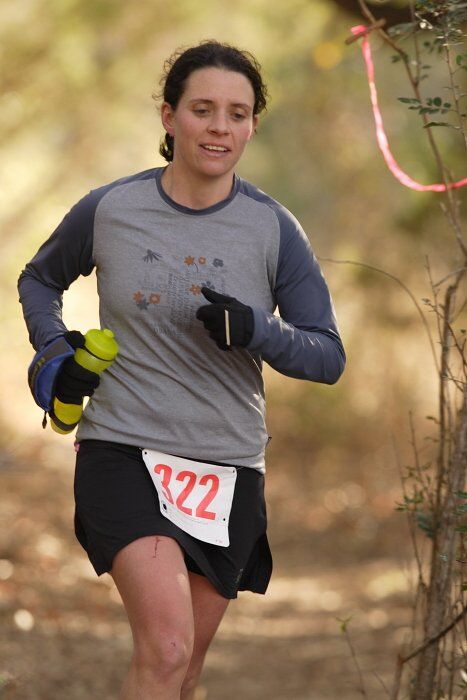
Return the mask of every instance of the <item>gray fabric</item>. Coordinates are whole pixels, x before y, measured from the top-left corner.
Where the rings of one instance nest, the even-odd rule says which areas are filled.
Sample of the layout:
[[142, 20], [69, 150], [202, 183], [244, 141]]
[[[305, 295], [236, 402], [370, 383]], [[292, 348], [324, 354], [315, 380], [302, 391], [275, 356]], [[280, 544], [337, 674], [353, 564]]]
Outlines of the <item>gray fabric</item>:
[[[161, 188], [162, 169], [155, 169], [121, 180], [87, 194], [72, 210], [24, 270], [19, 281], [20, 298], [31, 339], [36, 349], [66, 330], [61, 319], [61, 294], [79, 274], [89, 274], [95, 265], [97, 273], [101, 326], [113, 329], [121, 349], [116, 362], [102, 376], [100, 386], [88, 404], [78, 430], [77, 439], [93, 438], [161, 450], [167, 453], [252, 467], [264, 472], [264, 450], [268, 440], [265, 424], [264, 386], [261, 372], [262, 358], [283, 374], [328, 383], [335, 383], [343, 370], [345, 359], [327, 286], [301, 226], [285, 208], [237, 176], [229, 198], [205, 210], [192, 210], [174, 203]], [[199, 291], [205, 284], [252, 307], [256, 326], [249, 347], [221, 352], [195, 317], [196, 309], [207, 302]], [[273, 315], [277, 304], [282, 318]]]

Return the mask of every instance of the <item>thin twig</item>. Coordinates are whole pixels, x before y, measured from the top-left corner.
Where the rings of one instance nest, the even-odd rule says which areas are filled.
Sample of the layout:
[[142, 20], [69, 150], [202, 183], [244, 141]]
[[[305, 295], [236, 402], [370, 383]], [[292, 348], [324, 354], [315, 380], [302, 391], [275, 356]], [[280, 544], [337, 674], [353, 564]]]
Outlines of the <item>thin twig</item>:
[[[444, 163], [433, 134], [431, 128], [427, 126], [429, 122], [429, 117], [425, 112], [420, 115], [423, 122], [425, 131], [437, 165], [440, 179], [445, 187], [445, 195], [451, 211], [451, 222], [456, 234], [456, 238], [465, 258], [467, 259], [467, 247], [463, 240], [460, 229], [459, 218], [456, 214], [456, 199], [453, 190], [447, 186], [453, 179], [450, 172]], [[422, 104], [423, 98], [419, 88], [419, 82], [412, 72], [406, 52], [399, 48], [389, 35], [382, 28], [376, 30], [386, 43], [401, 56], [411, 85], [415, 96]], [[358, 0], [362, 13], [374, 26], [376, 19], [366, 4], [365, 0]], [[410, 0], [411, 11], [413, 12], [413, 0]]]
[[[434, 287], [429, 257], [427, 254], [425, 257], [425, 267], [427, 271], [430, 286], [432, 290], [434, 302], [433, 307], [436, 317], [436, 322], [437, 326], [438, 336], [440, 339], [442, 336], [442, 330], [441, 323], [442, 313], [440, 312], [438, 300], [439, 293], [438, 289]], [[440, 369], [441, 368], [437, 367], [439, 375]]]
[[[419, 551], [418, 540], [415, 530], [415, 523], [412, 514], [406, 511], [408, 526], [417, 565], [418, 573], [418, 579], [414, 596], [414, 601], [412, 607], [411, 640], [408, 646], [415, 644], [415, 632], [417, 624], [417, 618], [419, 606], [426, 600], [427, 586], [424, 580], [423, 575], [422, 557]], [[401, 483], [404, 496], [406, 495], [405, 485], [402, 473], [402, 467], [393, 435], [393, 447], [395, 452], [396, 462], [398, 466]], [[397, 676], [397, 670], [390, 698], [393, 700], [397, 698], [400, 680]], [[400, 674], [402, 674], [402, 665], [400, 669]]]
[[401, 656], [399, 655], [396, 660], [396, 669], [392, 688], [391, 693], [390, 700], [398, 700], [399, 693], [402, 676], [403, 668], [404, 663]]
[[454, 81], [454, 72], [451, 61], [451, 55], [449, 42], [446, 33], [446, 29], [443, 30], [444, 40], [444, 44], [443, 44], [446, 62], [450, 79], [451, 89], [456, 107], [456, 111], [458, 118], [459, 128], [463, 136], [465, 148], [467, 149], [467, 135], [464, 126], [463, 120], [461, 116], [462, 109], [459, 100], [459, 95], [457, 87]]
[[449, 190], [449, 196], [448, 201], [450, 205], [451, 209], [447, 208], [442, 202], [440, 205], [442, 210], [455, 232], [456, 239], [461, 249], [464, 256], [464, 262], [467, 262], [467, 247], [463, 239], [461, 227], [459, 221], [459, 213], [457, 210], [454, 212], [450, 210], [455, 208], [455, 199], [453, 203], [450, 195], [451, 191]]
[[411, 436], [411, 443], [413, 448], [415, 464], [416, 469], [419, 481], [427, 497], [428, 502], [431, 508], [433, 507], [433, 503], [431, 499], [431, 495], [429, 492], [429, 485], [425, 478], [421, 468], [419, 457], [419, 451], [416, 443], [416, 439], [415, 428], [413, 422], [413, 415], [411, 411], [409, 411], [409, 420]]
[[438, 518], [440, 514], [441, 497], [445, 471], [447, 467], [446, 454], [446, 439], [449, 419], [448, 410], [449, 398], [447, 395], [447, 382], [449, 351], [447, 333], [446, 319], [450, 317], [450, 309], [452, 294], [452, 288], [448, 287], [446, 291], [445, 302], [443, 306], [443, 325], [441, 333], [441, 368], [439, 378], [438, 408], [439, 414], [439, 442], [437, 463], [436, 486], [436, 497], [434, 513], [435, 525], [435, 534], [433, 541], [433, 557], [437, 557], [438, 539], [436, 536], [436, 532], [438, 528]]
[[373, 672], [373, 674], [380, 683], [386, 695], [390, 698], [390, 693], [383, 680], [376, 672]]
[[454, 315], [453, 317], [453, 321], [455, 321], [462, 312], [467, 305], [467, 297]]
[[[458, 351], [461, 358], [463, 368], [467, 368], [467, 361], [465, 357], [464, 351], [464, 347], [460, 345], [459, 341], [451, 324], [448, 321], [447, 326], [452, 338], [455, 346]], [[465, 346], [465, 341], [464, 344]]]
[[[408, 524], [418, 570], [418, 581], [425, 585], [423, 579], [423, 575], [422, 562], [418, 547], [413, 520], [410, 513], [406, 510]], [[402, 467], [398, 453], [395, 440], [393, 435], [393, 447], [398, 467], [402, 490], [404, 499], [407, 495], [402, 471]]]
[[357, 41], [361, 38], [363, 34], [367, 34], [377, 29], [384, 27], [386, 23], [386, 19], [381, 19], [376, 21], [369, 26], [365, 28], [365, 32], [361, 32], [352, 35], [347, 38], [344, 43], [347, 45], [349, 45]]
[[461, 612], [445, 627], [435, 635], [431, 637], [421, 645], [406, 656], [401, 656], [400, 660], [403, 665], [418, 655], [430, 646], [441, 639], [463, 619], [467, 612], [467, 606], [464, 606]]
[[384, 275], [398, 283], [406, 292], [409, 296], [414, 304], [418, 312], [426, 331], [430, 345], [436, 369], [439, 373], [440, 370], [436, 353], [430, 329], [422, 310], [415, 297], [407, 285], [394, 275], [386, 271], [371, 265], [357, 261], [347, 260], [342, 260], [324, 257], [317, 258], [321, 261], [343, 264], [349, 264], [358, 266], [369, 269]]
[[351, 652], [353, 659], [359, 678], [360, 686], [359, 691], [363, 697], [368, 699], [364, 683], [363, 676], [352, 641], [349, 634], [347, 627], [350, 618], [346, 620], [341, 620], [337, 618], [341, 624], [341, 629], [345, 636]]
[[440, 286], [449, 279], [454, 276], [462, 272], [463, 274], [467, 270], [467, 266], [463, 266], [463, 267], [457, 269], [453, 271], [435, 283], [433, 283], [433, 287], [438, 287]]

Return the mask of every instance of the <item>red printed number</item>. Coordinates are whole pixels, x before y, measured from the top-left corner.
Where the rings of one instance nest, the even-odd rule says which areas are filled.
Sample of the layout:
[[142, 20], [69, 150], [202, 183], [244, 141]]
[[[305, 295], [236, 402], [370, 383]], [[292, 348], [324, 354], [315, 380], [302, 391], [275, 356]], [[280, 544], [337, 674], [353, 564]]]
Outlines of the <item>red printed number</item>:
[[206, 485], [210, 479], [211, 481], [211, 487], [209, 491], [202, 500], [196, 510], [196, 516], [201, 517], [212, 520], [215, 519], [215, 513], [210, 511], [204, 510], [212, 501], [215, 497], [219, 489], [219, 478], [215, 475], [206, 475], [201, 478], [200, 483], [202, 485]]
[[[214, 520], [216, 516], [215, 512], [206, 510], [217, 494], [219, 489], [219, 478], [215, 475], [209, 474], [203, 476], [199, 481], [200, 486], [204, 486], [211, 482], [210, 489], [196, 508], [195, 515], [204, 519]], [[197, 475], [193, 472], [189, 471], [182, 471], [177, 474], [176, 481], [187, 481], [186, 485], [177, 498], [175, 504], [177, 508], [188, 515], [192, 515], [192, 509], [184, 506], [184, 502], [189, 496], [193, 490], [196, 484]], [[170, 503], [174, 504], [174, 500], [170, 488], [170, 482], [173, 474], [173, 470], [170, 466], [163, 464], [158, 464], [153, 468], [156, 474], [161, 475], [162, 481], [161, 485], [165, 496]]]
[[169, 484], [172, 474], [172, 469], [170, 466], [163, 464], [159, 464], [154, 467], [154, 472], [160, 475], [162, 472], [162, 487], [165, 496], [169, 502], [173, 504], [174, 502], [169, 486]]
[[177, 481], [183, 481], [188, 477], [188, 483], [182, 491], [176, 501], [176, 506], [183, 512], [189, 515], [192, 515], [192, 509], [184, 506], [183, 504], [186, 499], [194, 488], [196, 481], [196, 474], [192, 472], [188, 471], [182, 471], [176, 476]]

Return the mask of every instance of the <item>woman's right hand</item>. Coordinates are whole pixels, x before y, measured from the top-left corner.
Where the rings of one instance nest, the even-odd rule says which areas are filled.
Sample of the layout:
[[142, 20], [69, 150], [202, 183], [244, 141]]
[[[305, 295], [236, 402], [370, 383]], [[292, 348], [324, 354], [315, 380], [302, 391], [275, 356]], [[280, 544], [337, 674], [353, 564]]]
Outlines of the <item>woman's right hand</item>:
[[[83, 367], [77, 363], [74, 357], [70, 357], [63, 364], [57, 378], [54, 392], [56, 397], [63, 403], [72, 404], [81, 404], [83, 400], [84, 396], [92, 396], [100, 381], [99, 375]], [[85, 337], [78, 331], [69, 331], [64, 336], [65, 340], [75, 349], [85, 347]]]

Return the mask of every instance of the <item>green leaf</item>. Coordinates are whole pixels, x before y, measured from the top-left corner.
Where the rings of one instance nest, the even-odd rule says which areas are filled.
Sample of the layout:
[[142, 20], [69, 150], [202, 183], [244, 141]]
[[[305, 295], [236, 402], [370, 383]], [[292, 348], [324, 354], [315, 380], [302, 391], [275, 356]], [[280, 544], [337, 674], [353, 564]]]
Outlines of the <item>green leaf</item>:
[[457, 65], [461, 65], [461, 64], [463, 60], [463, 56], [460, 54], [456, 56], [456, 61]]
[[447, 103], [447, 102], [443, 104], [443, 107], [446, 108], [450, 108], [452, 106], [451, 103]]
[[419, 528], [425, 532], [427, 536], [431, 539], [433, 538], [434, 530], [434, 524], [432, 516], [429, 514], [417, 513], [416, 517], [416, 521]]
[[461, 588], [463, 591], [467, 591], [467, 582], [463, 582], [461, 585]]
[[403, 103], [412, 104], [419, 104], [420, 102], [420, 100], [416, 98], [414, 98], [398, 97], [400, 98], [396, 98]]
[[345, 619], [337, 618], [335, 619], [342, 624], [340, 626], [341, 632], [346, 633], [348, 623], [351, 621], [352, 617], [352, 615]]
[[456, 531], [461, 533], [466, 532], [467, 532], [467, 524], [463, 524], [465, 525], [461, 525], [455, 528]]
[[435, 97], [433, 100], [433, 104], [437, 106], [441, 106], [442, 105], [442, 101], [441, 97]]
[[467, 499], [467, 492], [459, 490], [460, 491], [456, 491], [455, 494], [457, 496], [460, 498]]

